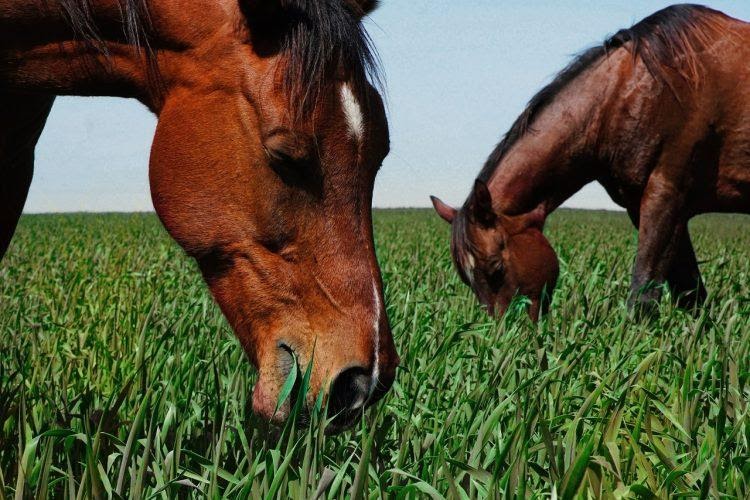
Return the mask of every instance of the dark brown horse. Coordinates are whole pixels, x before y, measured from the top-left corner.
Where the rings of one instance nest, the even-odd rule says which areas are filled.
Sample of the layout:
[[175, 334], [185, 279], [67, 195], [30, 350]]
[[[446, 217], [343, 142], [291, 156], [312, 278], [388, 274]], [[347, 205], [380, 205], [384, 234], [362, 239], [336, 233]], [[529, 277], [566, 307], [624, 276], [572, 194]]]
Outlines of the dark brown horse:
[[380, 96], [371, 83], [376, 62], [360, 20], [376, 5], [372, 0], [3, 0], [0, 4], [0, 257], [5, 253], [19, 217], [32, 176], [34, 148], [56, 94], [107, 95], [137, 98], [160, 117], [149, 162], [153, 204], [166, 229], [198, 264], [206, 281], [260, 375], [252, 396], [255, 412], [279, 423], [287, 418], [289, 401], [276, 412], [279, 391], [295, 361], [303, 368], [314, 358], [308, 401], [331, 387], [330, 410], [338, 415], [333, 430], [349, 425], [365, 406], [378, 400], [391, 386], [398, 362], [384, 308], [381, 278], [374, 250], [371, 219], [371, 197], [375, 175], [389, 148], [387, 124]]
[[452, 225], [452, 254], [461, 275], [492, 313], [503, 314], [515, 293], [531, 298], [530, 314], [535, 320], [545, 307], [558, 275], [557, 257], [541, 231], [546, 217], [584, 185], [595, 180], [603, 185], [614, 201], [625, 208], [640, 234], [630, 293], [630, 304], [652, 305], [659, 298], [662, 284], [668, 285], [680, 306], [700, 305], [706, 295], [688, 231], [688, 219], [704, 212], [750, 212], [750, 84], [750, 25], [710, 9], [691, 5], [678, 5], [659, 11], [579, 56], [533, 99], [486, 162], [464, 206], [458, 211], [433, 198], [436, 211]]

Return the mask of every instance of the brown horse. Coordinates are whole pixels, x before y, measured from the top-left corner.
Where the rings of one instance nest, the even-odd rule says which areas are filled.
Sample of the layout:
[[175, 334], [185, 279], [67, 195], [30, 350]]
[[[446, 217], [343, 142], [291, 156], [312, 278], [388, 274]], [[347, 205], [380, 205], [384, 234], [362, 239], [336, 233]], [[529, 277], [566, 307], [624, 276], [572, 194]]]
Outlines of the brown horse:
[[706, 295], [688, 231], [688, 220], [694, 215], [709, 212], [750, 212], [750, 85], [750, 25], [708, 8], [690, 5], [677, 5], [659, 11], [579, 56], [534, 98], [490, 156], [464, 206], [458, 211], [433, 198], [433, 205], [442, 218], [452, 223], [452, 254], [460, 274], [492, 313], [503, 314], [515, 293], [531, 298], [530, 315], [535, 320], [546, 307], [559, 271], [555, 253], [541, 232], [547, 215], [587, 183], [600, 181], [614, 201], [625, 208], [640, 234], [628, 303], [652, 306], [659, 298], [662, 284], [668, 285], [679, 305], [691, 307], [701, 303]]
[[0, 257], [5, 253], [23, 206], [32, 175], [34, 147], [56, 94], [107, 95], [138, 98], [160, 118], [151, 151], [150, 178], [153, 204], [168, 233], [196, 260], [208, 285], [260, 375], [252, 397], [255, 413], [279, 423], [288, 417], [289, 402], [276, 410], [280, 389], [296, 361], [302, 369], [314, 358], [308, 403], [322, 391], [329, 396], [329, 412], [337, 414], [332, 431], [350, 425], [365, 406], [375, 402], [391, 387], [398, 361], [385, 312], [380, 272], [374, 250], [371, 217], [371, 199], [375, 175], [390, 145], [382, 99], [371, 82], [377, 76], [376, 61], [360, 21], [377, 3], [371, 0], [2, 0], [0, 10]]

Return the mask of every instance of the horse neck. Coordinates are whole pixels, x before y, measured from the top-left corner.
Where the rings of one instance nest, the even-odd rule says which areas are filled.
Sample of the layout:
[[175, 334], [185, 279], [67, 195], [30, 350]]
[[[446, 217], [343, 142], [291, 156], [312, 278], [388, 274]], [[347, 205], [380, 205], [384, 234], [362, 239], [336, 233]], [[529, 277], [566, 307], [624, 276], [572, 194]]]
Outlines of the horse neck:
[[605, 72], [610, 69], [605, 64], [586, 72], [568, 85], [539, 114], [528, 129], [509, 149], [486, 181], [492, 195], [494, 210], [498, 213], [509, 215], [525, 214], [540, 208], [545, 216], [554, 210], [584, 186], [596, 178], [601, 164], [597, 139], [607, 110], [616, 98], [614, 90], [616, 84]]
[[24, 0], [5, 0], [0, 3], [0, 88], [16, 90], [76, 95], [107, 95], [139, 98], [148, 104], [152, 93], [150, 89], [151, 79], [148, 58], [144, 50], [129, 43], [123, 33], [123, 13], [118, 1], [106, 0], [80, 1], [89, 11], [78, 21], [70, 21], [75, 15], [65, 10], [60, 1]]

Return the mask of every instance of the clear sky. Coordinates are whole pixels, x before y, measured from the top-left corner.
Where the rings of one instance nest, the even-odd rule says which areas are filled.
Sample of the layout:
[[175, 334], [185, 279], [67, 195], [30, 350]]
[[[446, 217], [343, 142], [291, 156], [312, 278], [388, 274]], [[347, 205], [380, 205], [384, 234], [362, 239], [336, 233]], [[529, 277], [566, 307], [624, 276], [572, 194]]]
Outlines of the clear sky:
[[[672, 2], [657, 1], [489, 0], [384, 0], [367, 24], [383, 61], [386, 76], [392, 149], [376, 181], [374, 203], [376, 207], [429, 206], [429, 194], [437, 194], [449, 203], [461, 204], [485, 159], [530, 97], [577, 53]], [[156, 119], [138, 102], [120, 99], [59, 97], [38, 147], [35, 177], [26, 207], [26, 212], [151, 210], [147, 171], [149, 147]], [[598, 185], [590, 185], [573, 197], [566, 206], [590, 208], [616, 208]], [[750, 20], [750, 0], [710, 0], [705, 3], [736, 17]]]

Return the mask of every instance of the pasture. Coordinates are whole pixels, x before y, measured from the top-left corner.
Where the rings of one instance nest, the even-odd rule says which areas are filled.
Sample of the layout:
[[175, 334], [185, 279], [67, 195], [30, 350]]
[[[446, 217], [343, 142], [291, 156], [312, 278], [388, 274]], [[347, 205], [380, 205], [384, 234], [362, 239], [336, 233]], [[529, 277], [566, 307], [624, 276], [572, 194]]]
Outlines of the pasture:
[[[169, 238], [154, 215], [25, 215], [9, 252], [0, 268], [0, 498], [174, 497], [333, 498], [460, 498], [509, 497], [552, 498], [750, 497], [750, 219], [736, 216], [704, 216], [690, 225], [710, 297], [697, 317], [671, 307], [665, 297], [659, 318], [634, 321], [624, 307], [637, 237], [624, 214], [559, 210], [545, 229], [560, 258], [562, 273], [550, 316], [535, 327], [517, 307], [502, 322], [488, 319], [450, 265], [447, 225], [427, 210], [375, 211], [375, 234], [386, 287], [387, 308], [402, 363], [393, 391], [357, 427], [338, 436], [325, 436], [319, 412], [300, 417], [313, 422], [308, 429], [271, 429], [251, 415], [250, 396], [255, 374], [192, 263]], [[305, 373], [296, 373], [288, 392], [304, 388]]]

